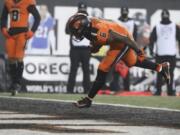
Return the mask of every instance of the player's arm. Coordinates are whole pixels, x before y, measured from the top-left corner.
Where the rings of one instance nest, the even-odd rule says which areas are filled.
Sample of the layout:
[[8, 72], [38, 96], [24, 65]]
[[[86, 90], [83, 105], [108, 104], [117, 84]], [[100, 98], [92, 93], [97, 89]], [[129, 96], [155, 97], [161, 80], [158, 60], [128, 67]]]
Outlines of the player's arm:
[[129, 37], [124, 35], [120, 35], [120, 34], [111, 30], [109, 32], [109, 37], [107, 41], [108, 44], [120, 42], [123, 42], [124, 43], [134, 50], [137, 54], [141, 54], [142, 52], [140, 48], [138, 46], [136, 42]]
[[6, 6], [4, 6], [3, 9], [1, 17], [1, 30], [3, 28], [7, 28], [8, 12], [8, 10]]
[[40, 15], [35, 5], [31, 5], [28, 7], [28, 11], [32, 14], [34, 18], [34, 22], [32, 27], [31, 30], [33, 32], [35, 32], [37, 29], [40, 23]]
[[6, 6], [4, 5], [1, 17], [1, 30], [3, 35], [7, 38], [11, 37], [10, 36], [7, 29], [8, 13], [8, 10]]
[[91, 41], [90, 46], [91, 53], [95, 53], [99, 52], [99, 51], [102, 46], [103, 45], [96, 45], [96, 44], [92, 42]]

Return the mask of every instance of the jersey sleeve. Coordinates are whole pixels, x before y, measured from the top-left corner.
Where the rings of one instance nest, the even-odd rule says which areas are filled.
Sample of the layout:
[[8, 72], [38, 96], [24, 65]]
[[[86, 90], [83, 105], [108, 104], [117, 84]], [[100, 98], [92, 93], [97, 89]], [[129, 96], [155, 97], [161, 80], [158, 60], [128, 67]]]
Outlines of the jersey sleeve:
[[5, 27], [6, 28], [7, 27], [8, 15], [8, 10], [6, 6], [7, 5], [4, 5], [3, 10], [1, 15], [1, 19], [0, 17], [1, 21], [0, 23], [1, 29]]

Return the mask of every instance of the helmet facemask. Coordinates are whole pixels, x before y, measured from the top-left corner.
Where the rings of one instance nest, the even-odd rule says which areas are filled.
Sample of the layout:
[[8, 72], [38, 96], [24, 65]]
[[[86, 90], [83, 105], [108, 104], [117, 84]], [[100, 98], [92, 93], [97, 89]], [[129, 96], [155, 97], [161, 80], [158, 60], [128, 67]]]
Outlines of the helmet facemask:
[[83, 39], [84, 37], [84, 33], [89, 26], [89, 24], [90, 24], [88, 19], [86, 15], [81, 15], [81, 14], [78, 16], [76, 16], [69, 21], [69, 28], [70, 32], [75, 38], [75, 40], [79, 40], [79, 41]]

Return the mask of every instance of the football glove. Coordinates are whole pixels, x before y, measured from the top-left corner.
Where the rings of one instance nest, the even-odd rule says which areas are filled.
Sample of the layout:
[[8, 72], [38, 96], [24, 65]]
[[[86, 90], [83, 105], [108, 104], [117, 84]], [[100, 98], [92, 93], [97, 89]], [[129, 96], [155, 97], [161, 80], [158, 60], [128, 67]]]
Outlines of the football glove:
[[96, 45], [91, 43], [90, 47], [91, 53], [97, 53], [100, 49], [102, 46], [100, 45]]

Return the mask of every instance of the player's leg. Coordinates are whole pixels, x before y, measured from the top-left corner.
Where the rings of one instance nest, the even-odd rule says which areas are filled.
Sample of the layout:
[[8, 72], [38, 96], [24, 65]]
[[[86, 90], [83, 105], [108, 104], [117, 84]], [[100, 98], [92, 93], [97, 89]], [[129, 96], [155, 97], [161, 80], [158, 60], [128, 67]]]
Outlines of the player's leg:
[[169, 84], [171, 79], [170, 76], [170, 71], [169, 73], [170, 66], [169, 62], [164, 62], [159, 64], [146, 59], [142, 61], [143, 62], [137, 61], [137, 63], [135, 65], [135, 66], [147, 69], [150, 69], [156, 71], [161, 74], [164, 78], [166, 80], [167, 84]]
[[170, 82], [170, 74], [169, 72], [170, 66], [169, 62], [164, 62], [160, 64], [158, 63], [153, 62], [147, 59], [146, 59], [145, 55], [143, 56], [137, 56], [135, 52], [134, 51], [130, 49], [130, 50], [125, 56], [123, 59], [123, 61], [128, 65], [126, 66], [132, 67], [130, 66], [135, 66], [147, 69], [150, 69], [156, 71], [161, 74], [162, 74], [162, 75], [165, 79], [167, 82], [168, 85]]
[[100, 90], [102, 88], [105, 83], [106, 79], [107, 72], [105, 72], [100, 69], [98, 69], [97, 74], [97, 76], [94, 82], [90, 91], [89, 92], [88, 96], [84, 98], [83, 98], [75, 103], [75, 106], [79, 107], [77, 108], [81, 108], [90, 107], [91, 106], [92, 100], [96, 95], [99, 89]]
[[116, 58], [119, 52], [120, 51], [114, 50], [108, 52], [106, 57], [104, 57], [104, 58], [101, 62], [98, 68], [97, 75], [95, 81], [92, 86], [91, 90], [89, 92], [88, 97], [83, 98], [83, 99], [78, 101], [75, 105], [80, 108], [89, 107], [91, 106], [92, 99], [96, 96], [97, 92], [102, 88], [105, 83], [107, 74], [111, 68], [111, 66], [113, 63], [113, 62]]
[[[162, 70], [162, 66], [161, 65], [150, 61], [146, 59], [145, 60], [141, 62], [139, 61], [138, 60], [135, 66], [147, 69], [149, 69], [159, 72], [163, 71]], [[161, 95], [161, 88], [163, 81], [162, 82], [163, 77], [162, 79], [162, 74], [157, 74], [157, 80], [156, 85], [157, 91], [156, 89], [155, 95]]]
[[14, 89], [16, 78], [16, 73], [17, 63], [15, 57], [15, 39], [13, 38], [9, 38], [7, 39], [6, 40], [6, 46], [5, 44], [6, 51], [8, 58], [8, 70], [9, 68], [8, 72], [11, 78], [12, 84], [11, 82], [10, 89], [11, 92], [15, 90]]
[[16, 92], [20, 91], [22, 83], [22, 77], [24, 68], [24, 64], [23, 60], [25, 52], [25, 48], [27, 40], [26, 41], [25, 34], [23, 33], [19, 34], [18, 33], [16, 40], [16, 58], [17, 62], [16, 77], [17, 75], [16, 82]]
[[158, 63], [158, 61], [162, 62], [167, 61], [169, 62], [171, 66], [170, 67], [170, 75], [171, 79], [169, 85], [168, 83], [167, 87], [168, 85], [167, 94], [171, 96], [175, 95], [175, 91], [173, 89], [173, 85], [174, 71], [176, 64], [176, 57], [174, 56], [157, 56], [156, 60]]
[[106, 79], [107, 73], [109, 73], [102, 70], [103, 69], [98, 69], [96, 78], [94, 83], [93, 84], [91, 89], [88, 95], [89, 98], [92, 99], [96, 96], [97, 92], [104, 86]]

